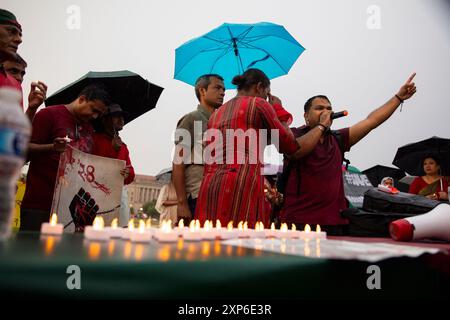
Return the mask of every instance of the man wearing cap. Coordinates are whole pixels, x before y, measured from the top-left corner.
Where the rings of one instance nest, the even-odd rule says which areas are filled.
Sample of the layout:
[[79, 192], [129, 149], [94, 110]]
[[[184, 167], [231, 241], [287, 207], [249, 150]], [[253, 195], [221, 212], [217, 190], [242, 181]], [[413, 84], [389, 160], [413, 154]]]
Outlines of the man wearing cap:
[[[101, 117], [101, 124], [97, 125], [95, 134], [93, 136], [94, 143], [93, 154], [99, 156], [126, 161], [126, 166], [121, 172], [124, 178], [124, 184], [127, 185], [134, 181], [135, 173], [129, 155], [129, 151], [126, 144], [122, 142], [118, 132], [122, 130], [124, 125], [124, 119], [127, 115], [118, 104], [113, 104], [108, 107], [108, 111]], [[126, 186], [123, 187], [119, 222], [120, 226], [126, 226], [129, 220], [128, 197]]]
[[22, 31], [21, 27], [13, 13], [3, 9], [0, 9], [0, 87], [5, 87], [3, 86], [11, 87], [16, 89], [22, 93], [22, 89], [20, 83], [15, 79], [11, 76], [6, 73], [3, 66], [4, 62], [9, 59], [16, 59], [18, 47], [22, 41]]
[[97, 128], [95, 133], [93, 136], [94, 143], [93, 154], [99, 156], [117, 159], [126, 161], [126, 166], [121, 173], [124, 177], [124, 184], [130, 184], [134, 179], [135, 175], [129, 155], [129, 151], [126, 144], [121, 139], [118, 133], [123, 129], [124, 123], [124, 117], [126, 114], [118, 104], [113, 104], [108, 107], [108, 111], [101, 118], [102, 125]]

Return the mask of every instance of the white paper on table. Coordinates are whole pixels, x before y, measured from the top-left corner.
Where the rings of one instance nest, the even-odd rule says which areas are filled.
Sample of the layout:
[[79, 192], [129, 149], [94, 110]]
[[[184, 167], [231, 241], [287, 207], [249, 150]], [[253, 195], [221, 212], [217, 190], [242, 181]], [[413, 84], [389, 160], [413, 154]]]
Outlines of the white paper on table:
[[332, 240], [309, 240], [309, 241], [294, 239], [234, 239], [221, 242], [225, 245], [230, 245], [277, 253], [315, 258], [368, 261], [372, 263], [391, 258], [400, 257], [417, 257], [425, 253], [434, 254], [438, 253], [440, 249], [418, 247], [383, 243], [365, 243], [348, 241]]

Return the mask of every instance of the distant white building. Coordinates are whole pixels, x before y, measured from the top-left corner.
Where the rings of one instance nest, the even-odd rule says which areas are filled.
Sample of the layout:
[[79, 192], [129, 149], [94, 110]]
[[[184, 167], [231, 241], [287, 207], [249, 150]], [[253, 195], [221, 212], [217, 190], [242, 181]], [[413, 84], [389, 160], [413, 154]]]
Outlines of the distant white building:
[[128, 196], [130, 205], [134, 208], [135, 212], [141, 208], [144, 204], [150, 201], [155, 200], [158, 198], [160, 191], [164, 184], [164, 183], [156, 180], [156, 177], [152, 176], [142, 175], [138, 175], [136, 174], [134, 182], [128, 185]]

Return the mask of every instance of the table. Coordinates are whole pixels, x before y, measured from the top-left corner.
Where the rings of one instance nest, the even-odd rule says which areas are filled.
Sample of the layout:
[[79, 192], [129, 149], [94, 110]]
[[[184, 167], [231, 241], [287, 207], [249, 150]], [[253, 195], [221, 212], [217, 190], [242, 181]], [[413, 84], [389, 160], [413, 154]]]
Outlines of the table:
[[[367, 299], [408, 298], [450, 298], [450, 244], [419, 244], [441, 248], [443, 252], [433, 255], [426, 255], [416, 258], [394, 258], [377, 263], [381, 271], [381, 290], [368, 290], [366, 283], [369, 276], [367, 269], [371, 264], [367, 262], [319, 259], [285, 255], [225, 245], [218, 241], [206, 241], [190, 243], [181, 241], [175, 244], [161, 244], [153, 241], [149, 244], [137, 244], [121, 240], [112, 240], [103, 243], [86, 241], [81, 234], [65, 234], [60, 238], [45, 236], [31, 232], [19, 232], [0, 245], [0, 292], [11, 297], [41, 297], [115, 299], [238, 299], [246, 298], [259, 299], [344, 299], [348, 298]], [[71, 265], [79, 266], [81, 273], [81, 290], [68, 290], [66, 283], [69, 276], [66, 269]], [[392, 241], [388, 239], [329, 237], [333, 239], [343, 239], [353, 241]]]

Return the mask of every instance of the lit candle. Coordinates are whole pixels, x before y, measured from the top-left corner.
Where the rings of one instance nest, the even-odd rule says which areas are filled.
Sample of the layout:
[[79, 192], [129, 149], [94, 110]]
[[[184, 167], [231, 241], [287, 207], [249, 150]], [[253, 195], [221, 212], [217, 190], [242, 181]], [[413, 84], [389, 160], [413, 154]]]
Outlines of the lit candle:
[[316, 233], [315, 231], [316, 237], [316, 239], [326, 239], [326, 232], [322, 231], [321, 232], [321, 228], [319, 224], [318, 224], [316, 228]]
[[216, 235], [216, 234], [212, 229], [212, 223], [209, 222], [211, 221], [206, 220], [204, 224], [203, 230], [201, 231], [201, 235], [203, 240], [214, 240]]
[[157, 241], [162, 242], [177, 242], [178, 240], [178, 233], [173, 231], [172, 228], [172, 222], [173, 221], [169, 220], [167, 221], [163, 221], [161, 226], [160, 229], [155, 230], [153, 236]]
[[300, 238], [305, 240], [316, 239], [326, 239], [326, 233], [321, 231], [319, 224], [317, 228], [316, 227], [316, 232], [312, 232], [309, 224], [306, 224], [303, 232], [300, 232]]
[[227, 227], [226, 231], [220, 233], [220, 238], [224, 240], [237, 238], [238, 236], [238, 234], [233, 227], [233, 221], [230, 221], [227, 226]]
[[111, 226], [105, 228], [106, 232], [108, 232], [111, 238], [121, 238], [122, 236], [122, 232], [126, 229], [120, 228], [118, 226], [118, 219], [116, 218], [115, 217], [111, 223]]
[[189, 227], [188, 229], [183, 231], [182, 236], [184, 240], [189, 241], [199, 241], [203, 238], [202, 237], [201, 233], [197, 231], [196, 226], [196, 221], [192, 220], [189, 225]]
[[49, 223], [43, 223], [41, 226], [41, 232], [42, 234], [55, 235], [61, 235], [63, 232], [64, 227], [62, 224], [58, 224], [57, 221], [57, 217], [56, 213], [53, 213], [50, 219]]
[[264, 224], [260, 221], [255, 223], [255, 229], [250, 233], [250, 237], [253, 238], [265, 238]]
[[122, 239], [129, 240], [131, 235], [134, 231], [135, 227], [134, 224], [134, 220], [133, 218], [129, 220], [128, 224], [128, 228], [123, 230], [122, 233]]
[[85, 229], [84, 234], [85, 238], [89, 240], [93, 240], [104, 241], [109, 239], [110, 237], [107, 231], [105, 230], [103, 217], [99, 216], [95, 218], [92, 226], [86, 226]]
[[296, 238], [301, 238], [301, 233], [299, 230], [298, 232], [295, 224], [292, 224], [291, 226], [291, 230], [287, 232], [291, 233], [290, 234], [290, 237], [291, 239]]
[[146, 224], [143, 219], [139, 220], [139, 227], [137, 233], [136, 231], [132, 233], [131, 232], [130, 239], [133, 242], [148, 242], [151, 240], [152, 236], [152, 234], [146, 230]]
[[216, 222], [216, 227], [212, 229], [212, 232], [214, 232], [215, 238], [221, 238], [221, 234], [226, 231], [226, 228], [222, 228], [220, 220], [217, 219]]
[[237, 232], [239, 238], [244, 238], [248, 237], [247, 228], [245, 228], [247, 224], [242, 221], [241, 221], [238, 223]]
[[177, 232], [179, 236], [183, 236], [183, 233], [189, 230], [189, 228], [185, 226], [184, 225], [184, 220], [182, 219], [181, 218], [178, 222], [178, 226], [174, 228], [174, 232]]
[[270, 229], [266, 229], [264, 230], [265, 232], [265, 236], [268, 238], [275, 238], [277, 234], [277, 230], [275, 229], [275, 225], [273, 221], [271, 224], [271, 225]]
[[283, 223], [280, 228], [280, 230], [276, 233], [276, 237], [279, 238], [290, 239], [291, 237], [291, 233], [286, 223]]

